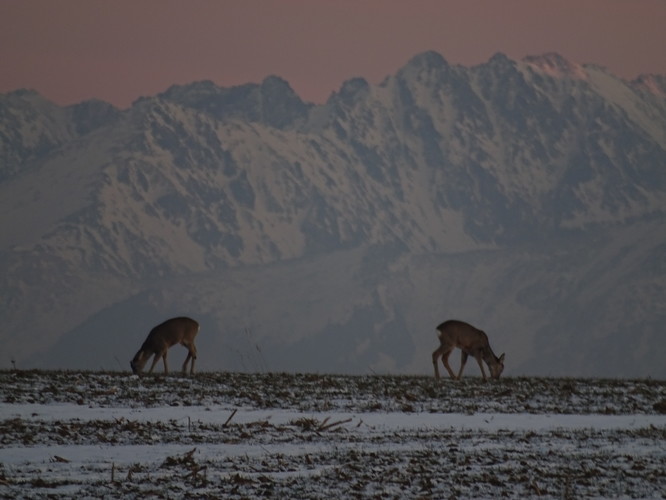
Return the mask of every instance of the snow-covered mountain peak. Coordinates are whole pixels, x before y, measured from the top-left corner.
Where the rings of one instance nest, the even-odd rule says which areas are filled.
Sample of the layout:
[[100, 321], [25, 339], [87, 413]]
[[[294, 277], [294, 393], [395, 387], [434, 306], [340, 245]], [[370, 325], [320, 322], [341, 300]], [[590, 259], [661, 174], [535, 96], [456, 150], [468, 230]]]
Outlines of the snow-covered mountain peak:
[[559, 78], [568, 78], [585, 80], [587, 76], [585, 69], [582, 65], [573, 62], [556, 53], [548, 53], [540, 55], [533, 55], [527, 56], [522, 60], [531, 67], [552, 77]]
[[62, 108], [29, 91], [0, 96], [0, 225], [0, 313], [7, 328], [0, 333], [4, 350], [26, 360], [39, 344], [45, 351], [62, 336], [62, 357], [78, 365], [133, 349], [138, 319], [152, 326], [167, 315], [188, 314], [201, 320], [208, 366], [221, 370], [247, 342], [247, 330], [253, 327], [278, 370], [312, 369], [362, 373], [388, 366], [395, 370], [428, 372], [435, 339], [433, 326], [447, 317], [461, 317], [490, 332], [498, 349], [510, 351], [511, 368], [545, 374], [609, 374], [628, 357], [640, 357], [642, 366], [662, 366], [663, 318], [666, 187], [666, 101], [656, 92], [665, 89], [659, 76], [630, 83], [586, 64], [584, 81], [576, 75], [580, 67], [552, 54], [516, 63], [502, 53], [475, 67], [453, 66], [435, 51], [417, 55], [377, 87], [358, 77], [346, 81], [323, 106], [303, 102], [285, 80], [271, 75], [261, 82], [223, 88], [209, 81], [174, 86], [159, 95], [142, 98], [125, 111], [94, 101]]
[[635, 80], [632, 83], [641, 89], [651, 93], [657, 97], [666, 98], [666, 75], [642, 74]]
[[357, 77], [344, 81], [339, 91], [333, 93], [329, 98], [327, 104], [334, 104], [338, 102], [350, 105], [354, 102], [367, 96], [370, 89], [370, 84], [363, 78]]
[[415, 56], [408, 61], [396, 74], [396, 78], [400, 79], [420, 81], [427, 85], [432, 85], [441, 80], [446, 79], [452, 68], [441, 54], [435, 51], [426, 51]]
[[442, 68], [449, 65], [443, 55], [436, 51], [430, 50], [431, 51], [426, 51], [416, 55], [410, 59], [404, 67], [405, 69], [416, 68], [422, 69], [423, 68]]

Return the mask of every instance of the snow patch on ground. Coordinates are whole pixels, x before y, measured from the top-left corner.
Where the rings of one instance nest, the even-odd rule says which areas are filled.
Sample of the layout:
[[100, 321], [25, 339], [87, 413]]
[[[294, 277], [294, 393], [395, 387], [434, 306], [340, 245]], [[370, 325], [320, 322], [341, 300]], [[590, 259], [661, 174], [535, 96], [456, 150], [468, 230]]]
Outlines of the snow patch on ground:
[[[479, 380], [440, 381], [425, 377], [203, 374], [193, 378], [147, 377], [140, 379], [126, 374], [38, 373], [19, 375], [0, 371], [0, 497], [93, 497], [180, 496], [242, 498], [265, 496], [270, 498], [391, 497], [497, 497], [528, 498], [613, 497], [654, 498], [666, 495], [666, 415], [657, 411], [666, 393], [666, 383], [655, 381], [609, 381], [505, 379], [490, 385]], [[522, 399], [541, 387], [553, 387], [520, 411], [511, 401]], [[462, 409], [456, 398], [466, 398], [474, 404], [455, 412], [442, 411], [434, 402], [442, 399], [445, 406]], [[605, 414], [586, 411], [594, 398], [606, 399]], [[555, 402], [564, 392], [570, 401], [567, 413], [558, 412]], [[641, 406], [642, 399], [658, 403]]]

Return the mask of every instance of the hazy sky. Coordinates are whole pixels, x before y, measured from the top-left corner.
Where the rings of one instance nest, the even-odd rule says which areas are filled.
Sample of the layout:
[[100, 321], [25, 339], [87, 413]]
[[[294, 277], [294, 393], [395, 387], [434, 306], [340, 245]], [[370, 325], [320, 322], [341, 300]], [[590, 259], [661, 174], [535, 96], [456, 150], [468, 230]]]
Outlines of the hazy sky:
[[29, 87], [60, 104], [69, 104], [96, 96], [124, 108], [140, 96], [157, 94], [173, 84], [209, 79], [222, 86], [261, 81], [269, 74], [281, 75], [304, 100], [322, 102], [348, 78], [361, 76], [376, 84], [405, 64], [414, 54], [432, 49], [441, 53], [450, 63], [468, 65], [483, 63], [498, 51], [514, 59], [554, 51], [575, 62], [600, 64], [622, 78], [632, 79], [642, 73], [666, 73], [666, 0], [261, 0], [15, 0], [1, 0], [0, 5], [0, 92]]

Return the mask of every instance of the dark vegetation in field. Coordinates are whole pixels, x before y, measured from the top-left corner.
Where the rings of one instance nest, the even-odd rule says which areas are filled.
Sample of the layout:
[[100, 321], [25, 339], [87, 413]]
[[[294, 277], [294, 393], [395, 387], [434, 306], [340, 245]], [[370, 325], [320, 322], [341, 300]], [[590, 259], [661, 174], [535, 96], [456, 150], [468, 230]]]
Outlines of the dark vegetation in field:
[[385, 411], [453, 413], [531, 413], [576, 414], [646, 414], [663, 413], [666, 399], [666, 381], [650, 380], [528, 378], [506, 378], [485, 383], [481, 379], [472, 377], [457, 381], [419, 376], [393, 376], [387, 375], [355, 376], [277, 373], [273, 374], [203, 373], [188, 377], [177, 375], [147, 375], [140, 378], [126, 373], [14, 371], [0, 371], [0, 401], [7, 403], [72, 403], [87, 405], [118, 407], [144, 407], [168, 405], [187, 406], [226, 405], [261, 409], [276, 408], [304, 411]]

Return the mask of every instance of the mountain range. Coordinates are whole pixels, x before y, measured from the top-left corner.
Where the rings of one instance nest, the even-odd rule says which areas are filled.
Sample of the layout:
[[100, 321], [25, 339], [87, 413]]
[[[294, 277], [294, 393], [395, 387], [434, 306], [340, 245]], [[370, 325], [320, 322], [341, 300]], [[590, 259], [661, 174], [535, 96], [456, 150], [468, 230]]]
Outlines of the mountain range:
[[[124, 370], [152, 326], [171, 316], [188, 315], [200, 321], [198, 368], [205, 370], [367, 373], [432, 373], [431, 352], [438, 346], [434, 327], [448, 318], [463, 319], [486, 331], [496, 353], [506, 352], [506, 374], [608, 377], [666, 377], [666, 300], [666, 75], [645, 75], [628, 82], [593, 64], [577, 64], [553, 53], [514, 61], [500, 53], [477, 67], [454, 66], [434, 51], [418, 54], [376, 86], [359, 77], [348, 80], [322, 104], [305, 103], [280, 76], [226, 89], [208, 81], [173, 86], [160, 94], [141, 98], [123, 111], [96, 99], [63, 108], [28, 89], [0, 95], [0, 308], [2, 314], [0, 367]], [[170, 366], [179, 366], [186, 350], [173, 348]]]

